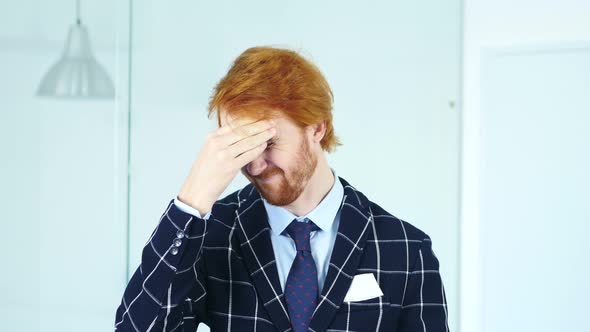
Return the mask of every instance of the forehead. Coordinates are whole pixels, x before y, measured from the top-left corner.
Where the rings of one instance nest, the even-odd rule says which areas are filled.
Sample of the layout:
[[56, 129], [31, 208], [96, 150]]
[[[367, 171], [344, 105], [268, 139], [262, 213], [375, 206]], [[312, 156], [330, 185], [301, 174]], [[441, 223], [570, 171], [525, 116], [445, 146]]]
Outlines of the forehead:
[[219, 113], [220, 117], [220, 125], [222, 126], [226, 126], [227, 124], [239, 119], [240, 120], [247, 120], [247, 122], [253, 122], [257, 120], [256, 118], [252, 116], [240, 115], [232, 114], [223, 110], [222, 109]]
[[[243, 121], [247, 123], [255, 122], [264, 119], [259, 116], [250, 115], [246, 114], [232, 114], [228, 112], [221, 108], [219, 115], [220, 115], [220, 126], [226, 126], [227, 124], [237, 120]], [[289, 119], [280, 113], [281, 112], [269, 112], [269, 116], [267, 118], [272, 120], [276, 123], [277, 127], [295, 127], [295, 124]]]

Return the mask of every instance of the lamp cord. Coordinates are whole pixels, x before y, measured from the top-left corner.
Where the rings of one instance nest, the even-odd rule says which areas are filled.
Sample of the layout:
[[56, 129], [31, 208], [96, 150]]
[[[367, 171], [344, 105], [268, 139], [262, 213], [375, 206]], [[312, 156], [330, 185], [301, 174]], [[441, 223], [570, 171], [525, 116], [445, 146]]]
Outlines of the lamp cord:
[[76, 0], [76, 22], [79, 26], [81, 23], [80, 6], [80, 0]]

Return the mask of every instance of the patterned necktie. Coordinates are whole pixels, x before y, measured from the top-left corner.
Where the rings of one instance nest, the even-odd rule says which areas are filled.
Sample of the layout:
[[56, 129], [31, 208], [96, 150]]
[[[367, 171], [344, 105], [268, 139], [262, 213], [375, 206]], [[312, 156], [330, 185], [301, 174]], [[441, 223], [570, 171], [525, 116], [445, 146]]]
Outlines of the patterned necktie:
[[301, 222], [294, 219], [285, 230], [295, 242], [297, 253], [289, 272], [286, 283], [285, 290], [285, 296], [292, 325], [294, 332], [307, 331], [310, 320], [317, 303], [318, 289], [317, 268], [311, 252], [310, 243], [310, 232], [320, 229], [313, 222], [306, 218], [306, 222]]

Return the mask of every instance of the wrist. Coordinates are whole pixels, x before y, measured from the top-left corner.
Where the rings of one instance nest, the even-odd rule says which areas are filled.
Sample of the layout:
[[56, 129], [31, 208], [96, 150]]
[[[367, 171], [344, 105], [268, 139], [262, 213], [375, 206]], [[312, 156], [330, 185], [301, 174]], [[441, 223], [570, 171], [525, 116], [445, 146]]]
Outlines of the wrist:
[[201, 216], [205, 216], [210, 210], [212, 204], [209, 204], [198, 198], [186, 195], [181, 192], [177, 195], [177, 199], [181, 202], [187, 205], [196, 210], [200, 213]]

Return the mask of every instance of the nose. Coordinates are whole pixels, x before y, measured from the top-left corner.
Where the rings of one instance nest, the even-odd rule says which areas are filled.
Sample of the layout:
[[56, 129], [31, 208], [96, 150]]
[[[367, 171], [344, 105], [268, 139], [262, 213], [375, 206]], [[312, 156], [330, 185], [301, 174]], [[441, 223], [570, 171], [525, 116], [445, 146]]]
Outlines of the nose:
[[264, 154], [262, 154], [256, 158], [246, 165], [246, 169], [248, 173], [248, 174], [254, 177], [258, 176], [266, 169], [268, 165], [264, 157]]

